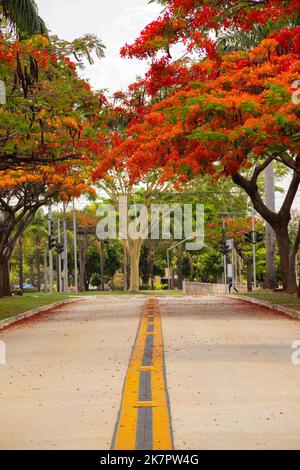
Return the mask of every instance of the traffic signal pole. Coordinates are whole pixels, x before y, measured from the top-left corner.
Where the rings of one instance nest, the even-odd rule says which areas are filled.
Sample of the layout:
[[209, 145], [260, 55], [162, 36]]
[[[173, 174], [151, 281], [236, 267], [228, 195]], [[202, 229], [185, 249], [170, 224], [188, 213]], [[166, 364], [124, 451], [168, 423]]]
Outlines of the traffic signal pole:
[[45, 241], [44, 246], [44, 292], [47, 293], [48, 291], [48, 271], [47, 254], [47, 244]]
[[63, 221], [64, 241], [64, 292], [68, 294], [68, 253], [67, 234], [67, 230], [66, 211], [66, 205], [64, 202], [63, 207]]
[[[223, 259], [224, 273], [225, 293], [226, 291], [227, 293], [227, 256], [226, 249], [224, 249]], [[226, 243], [226, 225], [224, 221], [223, 222], [222, 240], [222, 243], [225, 247]], [[224, 244], [225, 241], [225, 246]]]
[[[58, 260], [58, 271], [57, 269], [58, 275], [58, 288], [60, 293], [62, 293], [62, 275], [61, 277], [62, 272], [61, 265], [61, 252], [59, 248], [57, 252]], [[61, 240], [60, 225], [60, 220], [58, 217], [58, 236], [57, 238], [58, 246], [60, 249], [61, 244]]]

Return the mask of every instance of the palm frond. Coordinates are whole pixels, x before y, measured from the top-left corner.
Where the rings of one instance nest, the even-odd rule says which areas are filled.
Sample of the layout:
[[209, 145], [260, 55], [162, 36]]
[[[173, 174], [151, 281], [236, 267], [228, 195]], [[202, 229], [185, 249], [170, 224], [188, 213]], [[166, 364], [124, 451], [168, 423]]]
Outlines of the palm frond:
[[92, 55], [93, 52], [95, 52], [97, 57], [100, 59], [104, 58], [105, 54], [105, 46], [99, 38], [94, 34], [87, 34], [82, 37], [75, 39], [72, 43], [73, 51], [78, 58], [87, 58], [90, 64], [93, 64], [94, 62]]
[[270, 34], [275, 31], [279, 30], [286, 27], [290, 28], [299, 24], [299, 18], [294, 18], [296, 19], [291, 19], [277, 23], [270, 21], [263, 25], [254, 25], [251, 31], [243, 31], [241, 30], [229, 31], [222, 35], [217, 38], [217, 46], [220, 53], [228, 53], [236, 51], [246, 50], [250, 50], [255, 47]]
[[39, 15], [37, 5], [34, 0], [0, 0], [0, 4], [3, 10], [3, 14], [16, 28], [19, 33], [27, 34], [31, 35], [36, 34], [47, 34], [48, 32], [46, 25], [42, 18]]

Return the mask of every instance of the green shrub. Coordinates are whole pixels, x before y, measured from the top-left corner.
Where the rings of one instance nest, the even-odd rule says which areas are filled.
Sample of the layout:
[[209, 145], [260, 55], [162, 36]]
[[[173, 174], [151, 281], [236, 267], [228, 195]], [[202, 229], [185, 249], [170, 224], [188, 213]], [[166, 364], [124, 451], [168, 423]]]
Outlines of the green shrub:
[[146, 291], [151, 289], [152, 288], [148, 285], [150, 284], [141, 284], [139, 290], [145, 291], [146, 289]]
[[167, 290], [168, 288], [168, 286], [164, 284], [155, 284], [154, 286], [154, 290]]

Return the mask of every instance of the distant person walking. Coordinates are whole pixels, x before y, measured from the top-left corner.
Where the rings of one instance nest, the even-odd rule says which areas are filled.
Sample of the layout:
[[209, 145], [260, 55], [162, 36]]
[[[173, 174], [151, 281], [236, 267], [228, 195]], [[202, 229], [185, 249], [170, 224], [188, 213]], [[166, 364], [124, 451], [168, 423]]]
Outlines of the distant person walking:
[[[232, 277], [228, 277], [229, 292], [230, 294], [233, 286], [233, 282]], [[238, 291], [234, 285], [234, 291], [237, 292], [238, 292]]]

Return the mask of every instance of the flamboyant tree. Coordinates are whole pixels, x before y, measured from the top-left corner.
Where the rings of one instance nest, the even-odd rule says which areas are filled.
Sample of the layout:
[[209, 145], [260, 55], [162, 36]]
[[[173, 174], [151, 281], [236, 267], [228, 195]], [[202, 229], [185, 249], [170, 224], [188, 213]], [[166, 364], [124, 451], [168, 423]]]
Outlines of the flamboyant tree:
[[[91, 174], [92, 162], [91, 155], [86, 155], [84, 144], [93, 126], [93, 117], [99, 110], [101, 106], [98, 96], [93, 94], [88, 83], [79, 77], [76, 64], [70, 60], [69, 55], [73, 50], [80, 66], [80, 45], [83, 41], [71, 45], [55, 38], [50, 41], [43, 36], [36, 36], [29, 40], [20, 42], [9, 41], [2, 37], [0, 41], [0, 51], [2, 58], [0, 77], [6, 83], [7, 101], [0, 109], [0, 168], [1, 172], [0, 195], [0, 295], [10, 295], [9, 276], [9, 262], [15, 243], [34, 216], [38, 208], [50, 201], [66, 201], [72, 197], [79, 196], [85, 189]], [[93, 38], [89, 38], [83, 48], [85, 53], [93, 48]]]
[[66, 201], [74, 197], [78, 197], [83, 193], [87, 191], [92, 191], [87, 181], [87, 176], [83, 168], [82, 169], [77, 161], [72, 165], [54, 165], [51, 167], [41, 167], [31, 172], [19, 170], [15, 171], [8, 170], [2, 172], [0, 182], [0, 296], [5, 296], [10, 295], [9, 265], [12, 254], [17, 241], [33, 219], [35, 214], [39, 208], [50, 202], [54, 202]]
[[218, 58], [218, 54], [215, 39], [220, 32], [241, 30], [250, 32], [255, 25], [264, 25], [271, 20], [274, 24], [293, 19], [299, 19], [300, 7], [300, 0], [224, 0], [220, 1], [214, 0], [163, 0], [157, 2], [166, 6], [160, 16], [144, 28], [139, 37], [131, 45], [127, 44], [120, 50], [123, 56], [143, 58], [155, 58], [159, 52], [164, 53], [166, 58], [171, 59], [170, 49], [174, 45], [179, 45], [187, 52], [206, 53], [212, 58]]
[[99, 104], [98, 97], [94, 96], [88, 83], [81, 79], [77, 72], [77, 65], [69, 59], [69, 54], [73, 51], [80, 60], [79, 43], [85, 52], [94, 47], [90, 42], [87, 45], [83, 39], [74, 45], [62, 42], [56, 39], [48, 39], [42, 36], [36, 36], [28, 40], [19, 42], [13, 41], [0, 37], [0, 55], [1, 59], [0, 78], [5, 85], [6, 91], [6, 103], [1, 105], [0, 120], [0, 170], [23, 168], [33, 169], [35, 165], [49, 165], [56, 161], [61, 161], [80, 157], [81, 153], [78, 148], [83, 134], [82, 123], [83, 119], [89, 117], [93, 108]]
[[[120, 197], [126, 196], [128, 207], [132, 204], [142, 203], [149, 208], [154, 194], [167, 188], [171, 184], [167, 181], [161, 182], [160, 177], [163, 170], [157, 166], [149, 172], [145, 171], [147, 162], [143, 154], [139, 162], [131, 160], [132, 151], [130, 149], [131, 138], [127, 131], [128, 126], [141, 121], [147, 110], [149, 96], [148, 96], [143, 83], [137, 83], [130, 87], [128, 93], [119, 92], [115, 93], [111, 102], [102, 96], [103, 109], [98, 118], [99, 132], [98, 139], [86, 139], [86, 145], [87, 153], [90, 153], [98, 159], [97, 167], [93, 174], [93, 178], [100, 190], [104, 191], [118, 210]], [[127, 230], [127, 235], [123, 240], [125, 258], [129, 257], [130, 273], [130, 292], [139, 291], [139, 266], [141, 250], [144, 240], [143, 236], [132, 238]], [[131, 221], [128, 217], [127, 229]], [[143, 190], [142, 197], [140, 194], [141, 186]]]
[[[299, 76], [300, 64], [300, 27], [276, 32], [251, 51], [233, 53], [223, 57], [221, 63], [207, 59], [198, 64], [198, 80], [191, 82], [150, 109], [141, 121], [131, 124], [127, 132], [130, 137], [120, 148], [122, 155], [126, 154], [131, 167], [142, 173], [157, 168], [164, 168], [161, 181], [176, 177], [178, 182], [182, 183], [200, 174], [213, 174], [217, 177], [223, 175], [231, 177], [234, 182], [246, 191], [258, 213], [272, 226], [278, 239], [284, 287], [292, 292], [296, 289], [294, 262], [291, 258], [291, 249], [288, 228], [291, 217], [291, 207], [299, 187], [300, 177], [299, 133], [300, 129], [299, 112], [299, 105], [293, 97], [293, 85]], [[272, 160], [292, 171], [292, 180], [283, 204], [278, 213], [269, 210], [260, 194], [258, 183], [259, 177]]]

